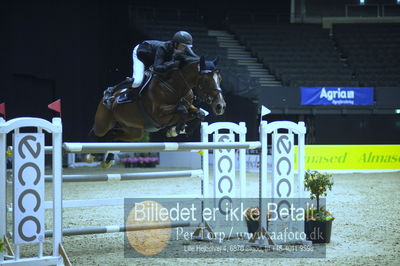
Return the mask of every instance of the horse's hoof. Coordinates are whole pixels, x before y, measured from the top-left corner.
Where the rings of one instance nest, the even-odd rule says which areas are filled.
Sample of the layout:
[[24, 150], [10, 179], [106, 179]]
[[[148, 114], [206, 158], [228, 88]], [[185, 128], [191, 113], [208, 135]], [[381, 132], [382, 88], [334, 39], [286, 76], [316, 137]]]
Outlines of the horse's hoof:
[[95, 156], [91, 154], [87, 154], [86, 156], [85, 154], [85, 162], [88, 163], [93, 163], [95, 160]]
[[109, 168], [114, 164], [115, 160], [111, 160], [109, 161], [103, 161], [101, 162], [101, 166], [103, 169], [107, 169]]
[[13, 147], [12, 146], [8, 146], [6, 152], [6, 157], [11, 157], [13, 153]]

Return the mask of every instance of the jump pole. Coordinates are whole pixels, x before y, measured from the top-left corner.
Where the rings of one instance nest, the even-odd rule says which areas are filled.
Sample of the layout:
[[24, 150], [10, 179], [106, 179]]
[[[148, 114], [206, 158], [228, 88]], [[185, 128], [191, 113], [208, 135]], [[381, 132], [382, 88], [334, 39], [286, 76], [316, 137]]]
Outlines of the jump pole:
[[183, 142], [153, 143], [105, 143], [96, 143], [90, 142], [86, 143], [68, 142], [63, 144], [64, 149], [66, 152], [77, 153], [97, 153], [112, 152], [116, 153], [121, 152], [149, 152], [172, 151], [182, 151], [218, 149], [256, 149], [262, 146], [259, 141], [248, 141], [246, 142], [211, 142], [207, 143], [199, 142]]
[[[143, 180], [155, 179], [176, 178], [180, 178], [203, 177], [203, 170], [183, 170], [181, 171], [171, 171], [149, 172], [132, 173], [120, 174], [107, 174], [75, 175], [63, 175], [62, 180], [64, 182], [94, 182], [101, 181], [99, 182], [110, 181], [120, 181]], [[51, 175], [45, 175], [45, 182], [52, 182], [53, 178]]]
[[[140, 231], [147, 230], [164, 229], [180, 227], [189, 227], [193, 225], [188, 222], [175, 222], [173, 223], [152, 224], [138, 225], [102, 226], [84, 227], [71, 228], [63, 229], [62, 233], [64, 237], [65, 236], [71, 236], [82, 235], [97, 234], [116, 233], [121, 232]], [[45, 232], [45, 237], [52, 237], [53, 233], [50, 229]]]

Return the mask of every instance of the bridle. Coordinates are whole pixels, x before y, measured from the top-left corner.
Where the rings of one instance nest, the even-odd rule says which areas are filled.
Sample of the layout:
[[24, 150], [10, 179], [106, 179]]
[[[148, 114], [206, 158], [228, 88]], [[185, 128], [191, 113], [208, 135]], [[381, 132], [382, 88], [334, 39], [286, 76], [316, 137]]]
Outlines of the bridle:
[[[204, 93], [205, 89], [199, 84], [197, 85], [198, 91], [197, 96], [196, 94], [197, 99], [201, 102], [206, 102], [207, 104], [211, 104], [216, 98], [219, 94], [222, 94], [222, 90], [219, 86], [211, 90], [212, 92], [216, 92], [213, 96], [207, 93]], [[219, 74], [219, 70], [217, 69], [213, 71], [211, 70], [203, 70], [199, 71], [200, 73], [199, 80], [201, 77], [201, 76], [206, 74], [213, 73]]]
[[[154, 75], [159, 81], [161, 85], [163, 85], [167, 90], [176, 95], [179, 97], [178, 104], [183, 102], [189, 105], [192, 104], [186, 98], [189, 94], [194, 92], [190, 87], [184, 76], [181, 71], [180, 69], [178, 72], [185, 85], [187, 89], [187, 93], [186, 94], [182, 96], [178, 95], [178, 90], [175, 88], [170, 84], [157, 75]], [[216, 98], [220, 94], [222, 94], [222, 90], [219, 86], [210, 90], [213, 92], [217, 92], [213, 95], [211, 95], [207, 93], [204, 93], [205, 89], [197, 81], [197, 92], [199, 92], [199, 95], [194, 94], [196, 99], [197, 99], [201, 102], [206, 102], [207, 104], [211, 104]], [[219, 73], [219, 69], [217, 69], [213, 71], [211, 70], [199, 70], [199, 74], [198, 81], [202, 78], [200, 77], [206, 75], [204, 74], [215, 73]], [[202, 95], [200, 95], [201, 92]]]

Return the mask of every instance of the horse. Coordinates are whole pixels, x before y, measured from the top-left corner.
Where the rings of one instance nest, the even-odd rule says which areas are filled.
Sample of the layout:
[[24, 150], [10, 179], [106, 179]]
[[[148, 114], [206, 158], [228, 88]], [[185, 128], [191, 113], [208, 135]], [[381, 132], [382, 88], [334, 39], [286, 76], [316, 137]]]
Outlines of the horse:
[[[143, 88], [138, 100], [130, 103], [118, 104], [119, 90], [115, 94], [115, 99], [110, 110], [100, 100], [95, 116], [95, 120], [92, 132], [97, 141], [118, 141], [129, 142], [136, 141], [143, 137], [144, 132], [155, 132], [165, 128], [172, 128], [177, 125], [182, 125], [189, 121], [202, 119], [202, 111], [192, 104], [196, 96], [201, 101], [206, 101], [212, 108], [214, 115], [222, 115], [226, 107], [226, 103], [223, 97], [220, 85], [222, 79], [219, 70], [215, 68], [217, 60], [207, 62], [203, 56], [199, 57], [192, 53], [179, 53], [173, 59], [179, 62], [179, 68], [171, 70], [167, 74], [155, 73], [151, 79]], [[111, 165], [112, 158], [105, 159], [106, 165]]]

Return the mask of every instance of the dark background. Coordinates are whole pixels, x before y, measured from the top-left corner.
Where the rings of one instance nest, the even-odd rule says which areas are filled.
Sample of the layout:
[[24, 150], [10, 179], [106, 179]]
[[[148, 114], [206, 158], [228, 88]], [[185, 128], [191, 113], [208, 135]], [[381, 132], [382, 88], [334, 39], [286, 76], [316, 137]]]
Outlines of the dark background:
[[[244, 12], [257, 12], [261, 9], [280, 16], [271, 16], [271, 20], [281, 19], [283, 23], [288, 23], [290, 12], [290, 0], [262, 1], [134, 1], [123, 0], [109, 1], [102, 0], [80, 1], [3, 1], [0, 11], [0, 56], [1, 60], [0, 69], [0, 102], [6, 102], [7, 119], [24, 116], [41, 117], [49, 120], [57, 114], [46, 107], [57, 98], [62, 98], [62, 113], [64, 136], [64, 141], [85, 141], [92, 124], [97, 105], [105, 88], [118, 82], [127, 76], [131, 76], [131, 49], [145, 37], [130, 26], [130, 7], [135, 6], [196, 8], [208, 27], [215, 29], [223, 28], [225, 19], [230, 10], [240, 10]], [[287, 107], [278, 114], [269, 116], [269, 120], [304, 120], [309, 127], [313, 129], [312, 134], [319, 136], [311, 142], [322, 144], [335, 144], [400, 143], [400, 122], [399, 115], [375, 114], [354, 114], [343, 112], [330, 115], [314, 113], [311, 109], [309, 114], [290, 112], [290, 102], [297, 106], [297, 99], [294, 95]], [[258, 132], [258, 107], [249, 100], [235, 95], [226, 95], [228, 110], [224, 116], [217, 118], [209, 118], [209, 122], [218, 121], [246, 122], [249, 128], [249, 139], [256, 139]], [[392, 102], [400, 102], [389, 93], [382, 95]], [[153, 140], [164, 140], [160, 133], [153, 136]], [[264, 104], [271, 104], [272, 99], [264, 99]], [[188, 140], [184, 138], [179, 138], [175, 141]], [[279, 96], [272, 103], [280, 101]]]

